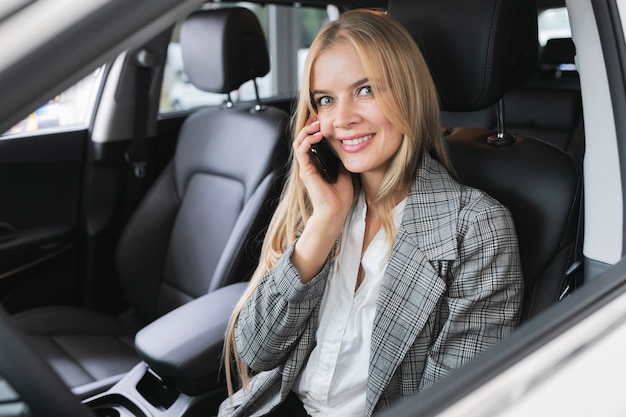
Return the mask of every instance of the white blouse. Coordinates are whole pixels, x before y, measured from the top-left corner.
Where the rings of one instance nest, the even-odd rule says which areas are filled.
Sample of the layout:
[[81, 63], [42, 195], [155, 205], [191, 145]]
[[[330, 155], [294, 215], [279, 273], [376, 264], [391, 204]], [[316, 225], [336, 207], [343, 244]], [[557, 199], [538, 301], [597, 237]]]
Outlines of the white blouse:
[[[374, 318], [381, 285], [389, 255], [387, 240], [381, 227], [361, 257], [365, 228], [366, 204], [362, 193], [349, 215], [344, 226], [339, 254], [331, 269], [321, 303], [319, 324], [316, 334], [317, 345], [313, 350], [293, 389], [302, 401], [307, 412], [312, 416], [363, 416], [365, 410], [369, 357]], [[405, 198], [393, 211], [395, 230], [399, 227], [406, 202]], [[355, 293], [359, 264], [364, 268], [364, 280]]]

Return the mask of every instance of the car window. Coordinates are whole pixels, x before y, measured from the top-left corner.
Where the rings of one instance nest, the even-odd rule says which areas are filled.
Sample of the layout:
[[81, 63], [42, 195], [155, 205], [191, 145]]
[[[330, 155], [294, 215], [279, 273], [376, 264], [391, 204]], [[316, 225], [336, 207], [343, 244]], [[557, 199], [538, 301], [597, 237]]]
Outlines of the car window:
[[571, 32], [568, 13], [566, 7], [558, 8], [547, 9], [538, 14], [538, 38], [541, 46], [545, 46], [545, 45], [549, 39], [560, 38], [571, 38]]
[[[265, 76], [257, 80], [260, 98], [266, 98], [289, 94], [293, 94], [297, 89], [301, 67], [309, 45], [323, 24], [338, 15], [337, 9], [332, 6], [325, 8], [301, 7], [296, 8], [277, 5], [261, 5], [242, 2], [240, 3], [212, 3], [205, 6], [211, 8], [240, 6], [249, 8], [258, 16], [265, 33], [271, 58], [271, 71]], [[224, 102], [226, 95], [203, 92], [194, 87], [189, 81], [184, 71], [177, 27], [174, 31], [168, 52], [164, 74], [160, 105], [160, 113], [185, 110], [208, 105], [219, 105]], [[251, 81], [242, 85], [240, 89], [230, 95], [233, 100], [247, 101], [255, 99], [254, 85]], [[299, 37], [291, 38], [280, 36], [281, 33], [292, 33], [294, 27], [298, 28]]]
[[103, 68], [99, 68], [71, 87], [52, 98], [46, 103], [14, 126], [7, 132], [0, 136], [0, 139], [14, 138], [20, 134], [26, 133], [30, 134], [45, 133], [61, 128], [84, 128], [88, 126], [94, 110], [98, 91], [102, 81]]

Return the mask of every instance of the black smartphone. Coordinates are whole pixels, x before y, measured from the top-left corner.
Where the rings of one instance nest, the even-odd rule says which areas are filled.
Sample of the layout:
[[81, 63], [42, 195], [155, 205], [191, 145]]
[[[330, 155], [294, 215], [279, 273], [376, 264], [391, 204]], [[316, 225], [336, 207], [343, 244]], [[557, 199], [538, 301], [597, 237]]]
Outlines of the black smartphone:
[[319, 171], [328, 183], [335, 183], [337, 180], [340, 160], [331, 150], [325, 138], [324, 137], [321, 141], [311, 146], [311, 153]]

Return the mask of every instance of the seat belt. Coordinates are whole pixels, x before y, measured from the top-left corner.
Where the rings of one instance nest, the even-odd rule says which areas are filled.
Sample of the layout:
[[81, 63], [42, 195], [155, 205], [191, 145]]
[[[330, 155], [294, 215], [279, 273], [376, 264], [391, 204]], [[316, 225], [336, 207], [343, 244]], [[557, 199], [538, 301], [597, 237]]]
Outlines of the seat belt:
[[149, 155], [147, 137], [148, 112], [150, 100], [150, 90], [155, 60], [154, 54], [142, 48], [135, 54], [135, 96], [133, 135], [131, 139], [131, 143], [125, 154], [125, 158], [128, 165], [128, 174], [125, 217], [129, 218], [143, 197], [150, 183], [149, 172], [153, 171], [149, 163]]

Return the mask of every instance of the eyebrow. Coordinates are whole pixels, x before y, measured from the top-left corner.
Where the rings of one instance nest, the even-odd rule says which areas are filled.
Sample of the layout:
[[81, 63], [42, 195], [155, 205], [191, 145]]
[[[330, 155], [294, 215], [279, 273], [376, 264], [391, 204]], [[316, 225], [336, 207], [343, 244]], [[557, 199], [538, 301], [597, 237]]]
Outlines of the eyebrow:
[[[350, 84], [349, 88], [355, 88], [363, 85], [369, 83], [369, 78], [364, 78], [362, 79], [357, 81]], [[326, 90], [313, 90], [312, 93], [313, 95], [326, 94], [329, 92]]]

